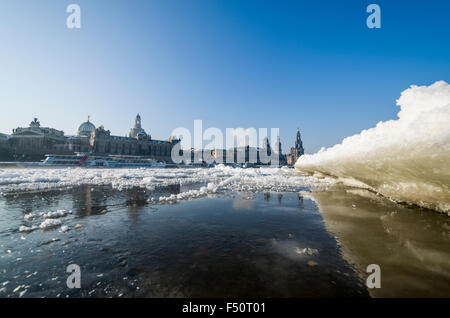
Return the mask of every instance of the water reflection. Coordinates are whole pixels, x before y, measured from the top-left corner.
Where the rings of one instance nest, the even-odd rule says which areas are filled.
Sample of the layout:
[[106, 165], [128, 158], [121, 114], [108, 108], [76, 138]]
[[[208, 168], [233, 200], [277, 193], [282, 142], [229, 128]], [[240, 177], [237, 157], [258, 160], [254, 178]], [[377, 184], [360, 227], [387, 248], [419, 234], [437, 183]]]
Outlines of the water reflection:
[[237, 211], [242, 210], [251, 211], [254, 207], [254, 202], [249, 200], [242, 200], [238, 199], [233, 201], [232, 206], [233, 210]]
[[106, 187], [100, 187], [96, 188], [89, 186], [82, 186], [72, 192], [73, 208], [75, 209], [77, 216], [89, 216], [101, 213], [107, 213], [107, 203], [108, 199], [106, 195], [105, 195], [109, 189]]
[[277, 199], [280, 206], [281, 204], [281, 203], [283, 195], [280, 193], [277, 195]]
[[[16, 197], [14, 201], [0, 199], [1, 215], [11, 217], [6, 228], [0, 228], [2, 249], [12, 251], [0, 256], [0, 282], [9, 281], [0, 297], [18, 297], [14, 290], [18, 286], [27, 286], [27, 297], [57, 296], [86, 297], [126, 296], [165, 297], [181, 296], [190, 297], [296, 297], [367, 296], [367, 292], [351, 266], [342, 258], [335, 240], [325, 229], [313, 201], [303, 200], [300, 206], [297, 193], [276, 194], [278, 200], [270, 200], [270, 194], [254, 193], [224, 194], [214, 198], [207, 197], [173, 204], [151, 204], [148, 199], [179, 193], [184, 187], [179, 185], [150, 191], [138, 188], [117, 190], [109, 186], [94, 187], [83, 186], [65, 191]], [[37, 212], [37, 206], [44, 211], [55, 211], [59, 209], [71, 209], [75, 212], [59, 220], [71, 230], [63, 233], [57, 228], [49, 231], [36, 230], [28, 234], [11, 231], [23, 224], [23, 210]], [[69, 290], [65, 287], [66, 265], [76, 263], [82, 268], [82, 290]], [[34, 206], [45, 195], [50, 199]], [[308, 247], [318, 252], [310, 254], [304, 252]], [[26, 225], [39, 225], [39, 218]], [[23, 272], [37, 274], [29, 276]]]
[[401, 206], [365, 190], [350, 190], [348, 191], [333, 191], [315, 192], [314, 197], [318, 204], [328, 229], [338, 237], [345, 257], [351, 262], [356, 264], [361, 276], [366, 277], [366, 269], [369, 264], [377, 264], [381, 266], [382, 280], [382, 289], [371, 289], [371, 295], [382, 297], [448, 297], [450, 293], [450, 222], [448, 216], [433, 211], [416, 208]]
[[298, 200], [299, 206], [302, 206], [303, 204], [303, 195], [302, 197], [301, 193], [298, 193], [297, 197], [298, 195]]

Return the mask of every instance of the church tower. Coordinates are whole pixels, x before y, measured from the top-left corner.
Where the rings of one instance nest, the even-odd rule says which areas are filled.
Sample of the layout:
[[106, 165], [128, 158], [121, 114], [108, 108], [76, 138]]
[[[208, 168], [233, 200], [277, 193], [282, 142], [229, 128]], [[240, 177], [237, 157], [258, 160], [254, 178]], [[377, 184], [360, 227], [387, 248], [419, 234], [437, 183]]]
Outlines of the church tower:
[[290, 154], [287, 155], [287, 163], [290, 165], [294, 165], [300, 156], [304, 155], [304, 150], [300, 132], [300, 131], [298, 128], [296, 137], [295, 146], [293, 147], [291, 147]]
[[129, 136], [131, 138], [145, 139], [149, 138], [145, 131], [142, 127], [141, 122], [141, 118], [139, 114], [136, 115], [134, 127], [130, 129]]
[[136, 117], [135, 122], [134, 128], [137, 129], [142, 129], [141, 124], [141, 118], [139, 114], [139, 112]]
[[295, 145], [295, 148], [297, 157], [299, 157], [304, 154], [304, 150], [301, 138], [300, 130], [298, 128], [297, 133]]

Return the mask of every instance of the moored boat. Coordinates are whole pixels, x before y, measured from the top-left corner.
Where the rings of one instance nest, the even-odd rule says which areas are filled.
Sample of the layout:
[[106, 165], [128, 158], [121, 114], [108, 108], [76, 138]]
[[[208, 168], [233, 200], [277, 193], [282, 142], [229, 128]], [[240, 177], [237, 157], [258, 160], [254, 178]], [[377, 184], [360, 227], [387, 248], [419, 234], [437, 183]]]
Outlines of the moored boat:
[[165, 168], [166, 164], [155, 160], [155, 159], [136, 156], [126, 156], [116, 155], [118, 156], [111, 155], [105, 156], [79, 153], [74, 155], [56, 155], [52, 154], [46, 155], [46, 159], [43, 161], [43, 165], [58, 166], [68, 166], [91, 167], [125, 168], [142, 167], [161, 168]]

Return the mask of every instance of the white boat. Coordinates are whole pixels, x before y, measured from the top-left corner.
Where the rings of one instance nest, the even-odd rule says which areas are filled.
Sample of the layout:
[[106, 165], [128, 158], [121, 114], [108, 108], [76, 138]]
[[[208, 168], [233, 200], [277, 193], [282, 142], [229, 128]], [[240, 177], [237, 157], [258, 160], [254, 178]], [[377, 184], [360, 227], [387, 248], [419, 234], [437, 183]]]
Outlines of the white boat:
[[167, 164], [153, 160], [155, 159], [136, 156], [124, 156], [116, 155], [103, 156], [88, 154], [64, 155], [58, 155], [48, 154], [43, 162], [44, 165], [61, 166], [69, 166], [92, 167], [99, 167], [122, 168], [142, 167], [161, 168], [165, 168]]

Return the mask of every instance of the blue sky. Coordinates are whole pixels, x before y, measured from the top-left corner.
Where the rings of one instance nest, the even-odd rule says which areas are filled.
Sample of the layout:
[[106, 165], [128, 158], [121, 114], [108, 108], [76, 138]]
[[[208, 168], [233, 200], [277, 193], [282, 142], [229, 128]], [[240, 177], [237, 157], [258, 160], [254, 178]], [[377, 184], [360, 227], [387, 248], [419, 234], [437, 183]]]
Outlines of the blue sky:
[[[300, 126], [306, 152], [311, 153], [339, 142], [345, 137], [374, 126], [380, 121], [395, 118], [398, 111], [395, 101], [403, 90], [412, 84], [429, 85], [438, 80], [450, 81], [450, 1], [377, 1], [340, 1], [158, 0], [132, 1], [94, 0], [15, 0], [0, 2], [0, 132], [9, 133], [17, 126], [25, 126], [37, 115], [42, 125], [64, 130], [66, 134], [73, 134], [89, 114], [97, 126], [102, 124], [114, 134], [124, 136], [132, 125], [136, 112], [141, 114], [144, 128], [155, 138], [167, 138], [175, 127], [193, 128], [194, 119], [203, 119], [203, 127], [217, 127], [225, 131], [226, 127], [279, 127], [284, 152], [294, 143], [296, 130]], [[82, 29], [72, 31], [66, 27], [66, 6], [75, 2], [81, 6]], [[368, 29], [365, 22], [368, 15], [366, 8], [372, 2], [381, 6], [382, 29]]]

